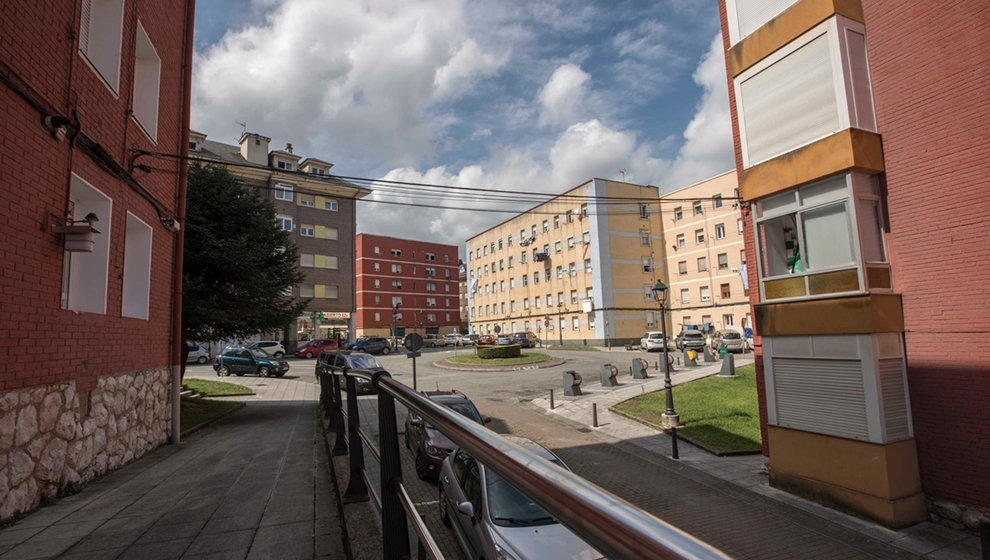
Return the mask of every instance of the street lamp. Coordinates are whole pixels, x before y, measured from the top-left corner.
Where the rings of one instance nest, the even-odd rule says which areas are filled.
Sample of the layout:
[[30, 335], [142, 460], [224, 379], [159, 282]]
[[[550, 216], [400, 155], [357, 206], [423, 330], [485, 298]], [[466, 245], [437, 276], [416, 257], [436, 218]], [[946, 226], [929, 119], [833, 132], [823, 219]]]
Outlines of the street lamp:
[[670, 364], [668, 354], [668, 345], [665, 316], [665, 304], [668, 288], [659, 278], [651, 290], [660, 307], [661, 332], [663, 337], [663, 354], [666, 406], [662, 419], [662, 423], [666, 428], [671, 430], [672, 440], [672, 457], [678, 460], [677, 438], [676, 429], [679, 424], [679, 415], [675, 412], [673, 400], [670, 372]]
[[564, 311], [563, 308], [563, 302], [559, 301], [557, 305], [559, 311], [558, 320], [558, 326], [557, 324], [558, 329], [560, 346], [563, 347], [563, 342], [562, 335], [563, 331], [562, 322], [562, 315]]

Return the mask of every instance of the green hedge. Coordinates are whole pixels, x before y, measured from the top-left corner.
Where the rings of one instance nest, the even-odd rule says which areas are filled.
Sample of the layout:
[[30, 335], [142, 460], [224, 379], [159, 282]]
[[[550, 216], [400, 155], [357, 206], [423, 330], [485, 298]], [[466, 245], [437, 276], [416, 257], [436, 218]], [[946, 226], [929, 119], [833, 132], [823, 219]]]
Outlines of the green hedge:
[[477, 356], [482, 359], [503, 358], [512, 358], [519, 357], [521, 353], [520, 345], [516, 344], [511, 345], [490, 345], [478, 346], [476, 349]]

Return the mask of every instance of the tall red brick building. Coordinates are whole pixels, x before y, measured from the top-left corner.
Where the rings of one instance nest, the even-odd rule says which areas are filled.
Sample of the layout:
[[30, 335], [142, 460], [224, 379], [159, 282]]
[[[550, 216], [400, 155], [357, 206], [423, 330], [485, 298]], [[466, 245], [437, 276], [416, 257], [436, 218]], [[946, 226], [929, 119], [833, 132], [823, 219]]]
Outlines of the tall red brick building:
[[396, 337], [401, 338], [407, 334], [449, 334], [458, 331], [459, 324], [458, 251], [456, 246], [359, 233], [356, 237], [356, 335], [392, 336], [394, 304], [400, 304], [394, 324]]
[[752, 303], [761, 340], [758, 364], [761, 418], [773, 485], [898, 528], [928, 518], [974, 530], [980, 519], [990, 519], [990, 445], [990, 370], [980, 357], [990, 324], [984, 280], [990, 273], [987, 251], [990, 237], [990, 109], [985, 78], [990, 69], [990, 5], [981, 0], [950, 2], [858, 0], [719, 0], [737, 167], [746, 208], [744, 215]]
[[190, 70], [194, 0], [7, 0], [0, 11], [0, 173], [0, 210], [4, 217], [4, 266], [0, 272], [0, 467], [0, 522], [26, 511], [73, 485], [125, 464], [168, 440], [173, 431], [174, 377], [177, 373], [178, 323], [185, 174], [184, 163], [158, 161], [146, 168], [138, 155], [139, 150], [185, 154], [188, 137]]

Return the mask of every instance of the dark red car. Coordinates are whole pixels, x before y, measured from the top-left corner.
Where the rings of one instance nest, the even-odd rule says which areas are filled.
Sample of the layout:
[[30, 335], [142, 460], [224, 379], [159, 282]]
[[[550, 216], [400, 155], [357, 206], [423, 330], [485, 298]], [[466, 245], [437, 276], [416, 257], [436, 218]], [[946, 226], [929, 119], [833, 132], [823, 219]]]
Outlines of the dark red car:
[[304, 343], [298, 347], [295, 353], [296, 357], [309, 358], [317, 356], [324, 350], [329, 349], [338, 349], [338, 343], [336, 339], [316, 339]]
[[490, 335], [483, 335], [479, 335], [479, 336], [476, 342], [477, 345], [493, 345], [496, 339]]

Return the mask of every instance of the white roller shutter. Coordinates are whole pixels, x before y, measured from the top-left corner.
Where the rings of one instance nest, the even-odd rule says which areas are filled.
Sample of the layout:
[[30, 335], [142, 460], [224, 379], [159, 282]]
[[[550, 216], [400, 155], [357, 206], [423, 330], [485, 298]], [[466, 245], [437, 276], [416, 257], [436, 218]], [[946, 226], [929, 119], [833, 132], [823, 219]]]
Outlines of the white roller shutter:
[[794, 4], [798, 0], [734, 0], [735, 10], [738, 26], [738, 35], [740, 39], [747, 36]]
[[906, 439], [912, 437], [909, 415], [907, 393], [904, 378], [904, 367], [902, 358], [883, 358], [878, 361], [878, 372], [883, 415], [884, 433], [884, 441], [888, 442]]
[[867, 440], [869, 436], [867, 413], [864, 392], [862, 364], [860, 360], [841, 360], [782, 358], [772, 358], [777, 426], [847, 438]]

